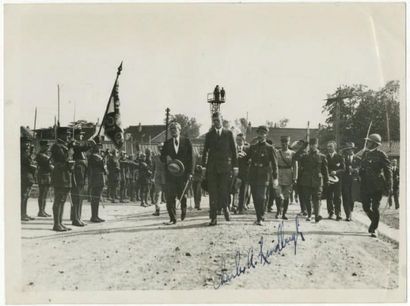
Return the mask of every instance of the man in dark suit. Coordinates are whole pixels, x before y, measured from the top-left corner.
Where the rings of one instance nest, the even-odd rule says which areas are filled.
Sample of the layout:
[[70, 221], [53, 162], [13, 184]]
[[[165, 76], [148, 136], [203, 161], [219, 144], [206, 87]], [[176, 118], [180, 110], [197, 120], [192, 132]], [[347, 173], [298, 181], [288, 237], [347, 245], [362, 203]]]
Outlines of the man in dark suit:
[[250, 160], [249, 179], [250, 186], [255, 208], [257, 219], [255, 223], [257, 225], [261, 225], [264, 220], [265, 204], [267, 192], [267, 188], [269, 185], [270, 180], [272, 180], [272, 185], [275, 189], [278, 185], [278, 172], [277, 157], [273, 146], [266, 142], [266, 138], [268, 131], [267, 126], [261, 126], [257, 128], [258, 142], [250, 146], [248, 158]]
[[307, 153], [302, 153], [299, 159], [301, 171], [300, 174], [300, 183], [301, 191], [300, 195], [304, 197], [304, 202], [307, 209], [307, 221], [310, 221], [311, 215], [311, 199], [312, 199], [315, 218], [315, 223], [319, 222], [322, 218], [320, 215], [320, 205], [323, 188], [328, 184], [328, 172], [327, 161], [325, 155], [321, 154], [318, 149], [318, 145], [319, 143], [317, 138], [311, 138], [309, 142], [310, 149]]
[[229, 193], [230, 183], [230, 176], [232, 171], [235, 178], [238, 174], [238, 170], [237, 151], [232, 131], [222, 128], [222, 118], [221, 113], [217, 112], [212, 115], [213, 126], [210, 131], [206, 134], [204, 148], [202, 156], [202, 164], [206, 169], [206, 177], [210, 200], [210, 217], [211, 221], [209, 225], [213, 226], [217, 224], [217, 209], [219, 208], [223, 209], [226, 221], [230, 220], [229, 212], [227, 208], [227, 201]]
[[336, 152], [336, 142], [330, 140], [327, 145], [327, 152], [326, 157], [327, 161], [329, 174], [331, 178], [335, 178], [336, 181], [329, 182], [326, 192], [327, 207], [328, 213], [328, 217], [330, 220], [335, 212], [336, 217], [336, 221], [341, 221], [341, 176], [345, 169], [344, 158]]
[[249, 161], [248, 156], [250, 147], [248, 143], [246, 143], [243, 133], [239, 133], [236, 137], [237, 150], [238, 154], [238, 179], [241, 181], [236, 192], [235, 196], [238, 197], [238, 213], [243, 214], [245, 204], [249, 196], [249, 190], [248, 186], [249, 186], [248, 180], [249, 166]]
[[51, 148], [51, 160], [53, 161], [54, 167], [52, 174], [52, 184], [54, 188], [54, 193], [53, 214], [54, 222], [53, 231], [67, 231], [72, 229], [63, 225], [62, 222], [64, 207], [67, 198], [72, 186], [72, 173], [74, 162], [72, 159], [73, 152], [73, 148], [69, 146], [69, 141], [71, 134], [70, 129], [63, 127], [58, 127], [57, 132], [58, 136], [57, 141]]
[[354, 205], [354, 201], [358, 199], [358, 195], [355, 195], [354, 185], [358, 184], [359, 176], [358, 178], [360, 163], [360, 159], [354, 155], [355, 143], [347, 143], [345, 148], [343, 149], [345, 169], [342, 174], [342, 193], [343, 205], [346, 216], [346, 221], [352, 221], [351, 216], [353, 209]]
[[399, 169], [397, 165], [397, 159], [393, 159], [392, 162], [392, 168], [393, 188], [393, 194], [388, 197], [388, 203], [390, 208], [392, 205], [392, 197], [394, 200], [395, 205], [395, 209], [399, 209], [399, 180], [400, 182], [399, 175]]
[[[188, 138], [180, 137], [181, 128], [180, 124], [176, 122], [172, 122], [170, 125], [170, 133], [172, 137], [165, 142], [161, 152], [161, 161], [167, 164], [175, 160], [179, 160], [183, 165], [183, 171], [177, 174], [171, 173], [168, 167], [166, 167], [166, 193], [165, 191], [167, 209], [170, 219], [170, 220], [166, 225], [176, 224], [176, 198], [180, 197], [188, 180], [192, 180], [193, 168], [193, 151], [191, 142]], [[183, 221], [186, 216], [187, 201], [185, 193], [182, 198], [179, 199], [181, 203], [181, 220]]]
[[368, 231], [371, 235], [371, 237], [377, 237], [377, 230], [380, 217], [379, 209], [381, 197], [386, 190], [389, 196], [393, 193], [392, 184], [392, 174], [391, 165], [386, 153], [385, 153], [377, 148], [381, 145], [381, 136], [378, 134], [372, 134], [367, 139], [366, 151], [363, 152], [360, 171], [361, 183], [361, 193], [363, 209], [366, 213], [371, 221]]

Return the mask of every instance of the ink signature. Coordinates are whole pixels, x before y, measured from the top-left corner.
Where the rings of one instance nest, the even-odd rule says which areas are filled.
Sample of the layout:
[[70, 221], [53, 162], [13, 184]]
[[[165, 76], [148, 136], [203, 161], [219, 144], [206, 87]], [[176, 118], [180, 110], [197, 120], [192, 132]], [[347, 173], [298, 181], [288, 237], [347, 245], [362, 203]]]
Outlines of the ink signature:
[[[235, 256], [235, 266], [231, 272], [228, 272], [224, 256], [221, 260], [220, 270], [216, 272], [218, 276], [214, 283], [214, 288], [217, 289], [225, 284], [230, 282], [234, 279], [259, 266], [263, 266], [271, 264], [270, 257], [274, 254], [280, 254], [288, 245], [293, 243], [295, 256], [297, 253], [297, 245], [299, 237], [305, 242], [304, 234], [300, 231], [300, 224], [297, 216], [295, 221], [296, 227], [296, 231], [289, 236], [285, 238], [284, 223], [283, 221], [279, 224], [277, 232], [277, 242], [270, 246], [265, 246], [263, 235], [258, 242], [259, 245], [257, 254], [252, 247], [248, 249], [245, 256], [240, 251], [236, 251]], [[245, 264], [241, 263], [245, 258]], [[271, 241], [275, 243], [275, 240]]]

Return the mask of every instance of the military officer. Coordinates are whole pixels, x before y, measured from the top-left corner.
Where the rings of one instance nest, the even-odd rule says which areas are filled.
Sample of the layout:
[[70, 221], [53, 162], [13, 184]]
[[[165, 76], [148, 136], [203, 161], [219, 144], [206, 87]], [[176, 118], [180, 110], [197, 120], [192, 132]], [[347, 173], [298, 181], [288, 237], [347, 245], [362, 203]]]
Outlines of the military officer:
[[52, 185], [54, 188], [54, 193], [53, 214], [54, 222], [53, 231], [67, 231], [72, 229], [63, 225], [62, 222], [65, 202], [72, 186], [72, 173], [74, 162], [72, 159], [73, 149], [69, 145], [69, 141], [71, 134], [70, 129], [63, 127], [57, 127], [57, 133], [58, 137], [56, 143], [51, 148], [51, 159], [54, 165], [54, 168], [52, 174]]
[[106, 171], [104, 162], [103, 158], [100, 153], [100, 148], [102, 147], [99, 140], [97, 138], [96, 144], [92, 147], [88, 165], [89, 169], [89, 176], [88, 180], [90, 185], [91, 197], [91, 217], [90, 221], [96, 223], [104, 222], [106, 220], [99, 218], [99, 208], [100, 200], [105, 183], [105, 177]]
[[265, 209], [265, 203], [267, 188], [269, 184], [270, 173], [272, 174], [273, 184], [275, 188], [278, 184], [278, 173], [277, 158], [273, 147], [266, 142], [268, 130], [266, 126], [259, 126], [257, 130], [258, 138], [258, 142], [250, 146], [249, 153], [250, 166], [249, 173], [249, 181], [251, 188], [252, 197], [253, 197], [256, 214], [257, 219], [255, 223], [257, 225], [262, 225]]
[[342, 175], [345, 169], [345, 165], [343, 157], [336, 152], [336, 141], [329, 141], [327, 144], [327, 152], [326, 157], [327, 161], [329, 174], [334, 179], [327, 187], [326, 194], [328, 217], [330, 220], [335, 212], [336, 217], [336, 221], [341, 221], [341, 189], [342, 185], [341, 181]]
[[120, 162], [120, 202], [123, 203], [127, 203], [127, 171], [128, 165], [125, 151], [122, 151], [120, 157], [119, 164]]
[[33, 162], [32, 157], [31, 158], [32, 152], [31, 139], [25, 135], [20, 138], [21, 144], [21, 221], [29, 221], [35, 219], [27, 215], [27, 204], [32, 186], [35, 182], [34, 175], [35, 175], [36, 167]]
[[111, 198], [111, 203], [116, 203], [118, 185], [120, 178], [120, 166], [118, 158], [118, 151], [114, 148], [108, 158], [107, 166], [108, 170], [108, 178], [109, 198]]
[[392, 171], [390, 162], [386, 154], [378, 148], [381, 144], [381, 136], [378, 134], [371, 134], [367, 139], [366, 149], [362, 156], [361, 166], [359, 172], [361, 180], [361, 193], [363, 209], [371, 221], [368, 231], [371, 235], [371, 237], [377, 237], [377, 231], [380, 215], [379, 211], [380, 201], [384, 192], [387, 191], [389, 196], [393, 193], [392, 186]]
[[325, 155], [321, 154], [318, 149], [318, 138], [312, 138], [309, 142], [310, 150], [306, 153], [302, 153], [300, 157], [300, 165], [301, 171], [300, 175], [301, 197], [304, 196], [304, 203], [307, 209], [307, 221], [310, 221], [312, 208], [311, 205], [311, 199], [312, 199], [315, 218], [315, 223], [319, 222], [322, 218], [320, 214], [320, 205], [323, 188], [328, 184], [328, 172], [327, 161]]
[[90, 150], [92, 146], [93, 141], [92, 140], [88, 142], [83, 141], [84, 131], [80, 128], [76, 131], [75, 140], [72, 144], [74, 152], [73, 156], [74, 164], [74, 168], [72, 178], [71, 200], [72, 198], [71, 216], [72, 226], [85, 226], [85, 223], [81, 220], [82, 212], [83, 195], [85, 192], [85, 187], [87, 172], [87, 165], [85, 155], [84, 153]]
[[282, 219], [287, 220], [286, 214], [288, 209], [289, 202], [290, 196], [292, 192], [292, 186], [296, 183], [297, 179], [297, 161], [293, 159], [295, 152], [289, 149], [290, 140], [290, 136], [281, 136], [281, 148], [277, 152], [278, 166], [279, 172], [277, 192], [278, 197], [275, 200], [281, 204], [277, 205], [282, 208]]
[[48, 194], [51, 182], [51, 173], [53, 169], [50, 158], [49, 153], [49, 146], [47, 140], [40, 140], [39, 145], [40, 143], [40, 150], [36, 156], [37, 168], [37, 180], [39, 188], [38, 203], [39, 208], [38, 217], [51, 217], [45, 210], [47, 196]]

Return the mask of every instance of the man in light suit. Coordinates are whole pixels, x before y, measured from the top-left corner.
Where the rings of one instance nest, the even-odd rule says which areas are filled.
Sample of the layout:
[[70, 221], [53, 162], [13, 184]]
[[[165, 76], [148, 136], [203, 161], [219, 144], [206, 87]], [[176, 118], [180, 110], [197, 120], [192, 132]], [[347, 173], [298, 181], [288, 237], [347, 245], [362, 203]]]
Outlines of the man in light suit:
[[222, 116], [218, 111], [212, 115], [213, 126], [210, 131], [206, 134], [204, 148], [202, 156], [202, 164], [206, 169], [206, 177], [210, 200], [210, 217], [211, 221], [209, 225], [213, 226], [217, 224], [217, 208], [223, 209], [226, 221], [230, 221], [229, 211], [227, 207], [227, 201], [229, 193], [230, 181], [230, 177], [232, 170], [235, 177], [238, 175], [238, 168], [237, 151], [232, 131], [222, 128]]
[[[183, 165], [183, 173], [178, 174], [177, 176], [169, 171], [168, 167], [166, 167], [166, 176], [165, 174], [166, 182], [166, 193], [165, 191], [167, 209], [170, 219], [170, 220], [166, 225], [177, 224], [176, 215], [176, 198], [180, 197], [187, 182], [187, 181], [192, 179], [193, 167], [193, 151], [191, 142], [188, 138], [180, 137], [181, 128], [180, 124], [176, 122], [172, 122], [170, 125], [170, 133], [172, 137], [165, 142], [161, 152], [161, 156], [160, 158], [163, 163], [168, 163], [174, 160], [179, 160]], [[181, 221], [185, 220], [187, 207], [186, 200], [186, 194], [180, 199], [181, 205]]]

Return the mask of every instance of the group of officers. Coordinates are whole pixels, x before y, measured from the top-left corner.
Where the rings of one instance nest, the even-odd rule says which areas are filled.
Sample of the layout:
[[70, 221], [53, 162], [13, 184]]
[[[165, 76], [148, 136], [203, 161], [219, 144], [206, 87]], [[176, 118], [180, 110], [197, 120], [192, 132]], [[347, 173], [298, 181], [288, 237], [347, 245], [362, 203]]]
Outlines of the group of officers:
[[71, 129], [61, 127], [57, 128], [57, 139], [50, 149], [47, 141], [40, 141], [40, 151], [34, 155], [30, 137], [21, 137], [21, 220], [28, 221], [34, 218], [27, 215], [27, 202], [36, 175], [39, 188], [39, 217], [50, 217], [45, 210], [46, 199], [51, 185], [54, 189], [53, 218], [55, 231], [70, 231], [62, 222], [64, 204], [69, 196], [71, 203], [71, 220], [73, 226], [84, 226], [81, 216], [83, 199], [89, 197], [91, 204], [91, 222], [105, 222], [99, 216], [99, 205], [107, 177], [108, 197], [112, 202], [120, 201], [125, 203], [127, 199], [141, 201], [142, 206], [148, 206], [148, 197], [155, 206], [154, 216], [160, 216], [159, 202], [165, 200], [170, 221], [164, 224], [172, 225], [177, 223], [176, 205], [181, 204], [181, 221], [186, 218], [187, 189], [193, 191], [196, 209], [200, 209], [201, 195], [204, 189], [208, 192], [210, 207], [209, 214], [211, 227], [217, 225], [217, 216], [223, 214], [226, 221], [230, 221], [231, 212], [243, 214], [252, 196], [256, 214], [255, 225], [262, 225], [265, 220], [265, 212], [271, 212], [275, 201], [276, 205], [276, 218], [288, 219], [287, 212], [293, 192], [298, 195], [302, 214], [309, 222], [313, 217], [316, 223], [322, 219], [320, 212], [321, 199], [327, 200], [328, 219], [342, 220], [341, 211], [342, 201], [346, 221], [351, 221], [354, 201], [360, 201], [371, 222], [368, 230], [372, 237], [377, 237], [377, 230], [380, 217], [379, 207], [383, 194], [388, 195], [390, 206], [392, 197], [398, 209], [399, 175], [396, 159], [391, 163], [385, 153], [379, 149], [381, 138], [377, 133], [366, 137], [366, 147], [355, 154], [355, 143], [348, 143], [337, 153], [336, 142], [330, 141], [327, 145], [327, 151], [324, 155], [318, 150], [318, 138], [311, 138], [308, 142], [300, 139], [291, 143], [289, 136], [281, 136], [281, 148], [276, 150], [271, 141], [267, 139], [268, 127], [260, 126], [257, 130], [257, 138], [247, 143], [244, 134], [233, 135], [231, 130], [223, 128], [222, 114], [217, 112], [212, 115], [212, 126], [206, 135], [201, 158], [195, 158], [191, 141], [181, 135], [181, 126], [176, 122], [172, 122], [169, 127], [171, 137], [160, 146], [158, 155], [153, 155], [149, 150], [134, 157], [113, 150], [104, 154], [99, 138], [84, 141], [82, 131], [77, 132], [75, 139], [71, 140]]

